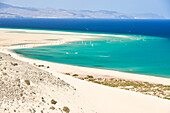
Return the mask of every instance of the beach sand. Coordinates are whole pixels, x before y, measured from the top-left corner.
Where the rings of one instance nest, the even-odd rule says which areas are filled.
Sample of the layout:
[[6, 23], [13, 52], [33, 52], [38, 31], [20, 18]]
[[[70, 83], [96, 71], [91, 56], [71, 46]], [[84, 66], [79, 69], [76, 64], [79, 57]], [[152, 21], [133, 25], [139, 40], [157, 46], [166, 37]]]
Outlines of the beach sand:
[[[27, 101], [18, 108], [22, 112], [31, 109], [30, 106], [35, 105], [34, 109], [37, 111], [44, 108], [44, 112], [58, 112], [62, 112], [61, 110], [64, 106], [68, 106], [71, 113], [169, 113], [170, 111], [169, 104], [170, 106], [170, 101], [163, 99], [135, 92], [104, 86], [97, 84], [92, 83], [71, 77], [72, 76], [67, 76], [61, 73], [76, 73], [81, 75], [85, 75], [89, 74], [95, 77], [111, 77], [124, 79], [128, 80], [139, 81], [144, 81], [152, 83], [157, 83], [161, 84], [170, 85], [170, 79], [145, 75], [141, 75], [108, 70], [83, 67], [54, 63], [43, 61], [25, 58], [21, 56], [11, 52], [10, 49], [22, 48], [26, 48], [38, 46], [51, 45], [55, 45], [62, 44], [67, 42], [74, 41], [90, 40], [98, 38], [103, 38], [102, 34], [97, 35], [81, 33], [62, 32], [54, 31], [30, 30], [8, 29], [0, 29], [0, 52], [3, 52], [2, 56], [5, 60], [2, 62], [8, 62], [0, 66], [2, 69], [5, 65], [7, 66], [16, 72], [15, 68], [11, 67], [9, 62], [14, 62], [19, 62], [21, 66], [20, 67], [28, 66], [36, 72], [49, 73], [41, 76], [37, 76], [31, 73], [28, 77], [21, 73], [17, 76], [23, 81], [28, 78], [34, 85], [23, 85], [24, 91], [31, 93], [26, 89], [32, 87], [31, 91], [37, 92], [35, 96], [24, 94], [28, 97], [29, 96], [36, 98], [33, 100]], [[52, 105], [49, 101], [54, 98], [59, 102], [54, 106], [56, 110], [49, 109]], [[40, 104], [41, 99], [39, 98], [43, 96], [49, 104], [43, 104], [40, 108], [36, 107]], [[45, 79], [45, 83], [38, 81], [41, 77], [46, 75], [50, 77]], [[51, 79], [56, 80], [55, 82], [63, 83], [60, 85], [53, 84], [49, 82]], [[33, 65], [35, 64], [40, 65], [45, 65], [39, 69]], [[10, 71], [5, 72], [10, 75], [13, 75], [15, 79], [17, 74], [10, 73]], [[21, 103], [14, 104], [17, 100], [13, 104], [14, 110]], [[5, 92], [1, 97], [2, 100], [8, 100], [9, 98], [4, 99], [4, 95], [6, 96]], [[5, 54], [9, 54], [12, 56], [5, 57], [4, 58]], [[3, 109], [6, 104], [3, 103], [1, 106]], [[24, 43], [27, 45], [16, 45], [17, 44], [21, 44]], [[5, 70], [1, 70], [1, 76], [4, 71]], [[10, 78], [9, 81], [13, 81], [13, 78]], [[9, 109], [13, 110], [9, 105]], [[15, 46], [10, 46], [14, 44]], [[21, 81], [21, 86], [23, 83]], [[24, 107], [25, 109], [21, 109]], [[117, 36], [120, 37], [120, 35]], [[13, 85], [13, 83], [10, 84]]]

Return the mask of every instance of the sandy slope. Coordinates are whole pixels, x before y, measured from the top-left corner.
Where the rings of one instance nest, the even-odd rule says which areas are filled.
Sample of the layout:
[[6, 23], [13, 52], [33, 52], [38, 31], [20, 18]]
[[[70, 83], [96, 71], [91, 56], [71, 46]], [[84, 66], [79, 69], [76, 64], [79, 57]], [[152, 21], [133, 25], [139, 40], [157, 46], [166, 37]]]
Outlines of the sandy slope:
[[[79, 67], [59, 64], [25, 58], [19, 56], [7, 50], [8, 48], [4, 47], [11, 44], [24, 43], [35, 43], [55, 44], [59, 44], [58, 42], [50, 41], [46, 39], [61, 39], [60, 43], [68, 41], [75, 41], [94, 38], [99, 38], [102, 36], [95, 36], [84, 34], [76, 34], [75, 32], [73, 38], [69, 38], [70, 34], [69, 33], [65, 35], [51, 34], [51, 32], [48, 32], [48, 35], [44, 34], [39, 34], [40, 32], [45, 33], [42, 31], [34, 31], [38, 34], [32, 33], [27, 34], [25, 33], [9, 33], [10, 30], [1, 29], [0, 32], [1, 33], [0, 37], [0, 41], [1, 51], [8, 54], [10, 53], [13, 57], [22, 61], [28, 62], [30, 64], [36, 63], [37, 64], [42, 64], [51, 68], [40, 68], [47, 71], [51, 73], [55, 76], [65, 81], [69, 86], [65, 87], [70, 89], [65, 92], [65, 88], [56, 89], [57, 86], [53, 86], [48, 84], [36, 85], [37, 89], [37, 93], [44, 96], [48, 98], [47, 101], [54, 97], [59, 100], [59, 104], [57, 109], [62, 108], [62, 106], [67, 105], [72, 113], [82, 113], [80, 112], [89, 113], [96, 113], [94, 112], [101, 113], [169, 113], [170, 111], [169, 104], [170, 106], [170, 101], [146, 95], [139, 93], [108, 87], [73, 78], [69, 76], [64, 75], [58, 72], [72, 71], [83, 74], [84, 73], [101, 74], [99, 75], [105, 74], [110, 75], [114, 77], [120, 77], [125, 79], [129, 79], [145, 81], [160, 83], [166, 84], [170, 84], [170, 80], [165, 78], [154, 77], [150, 76], [133, 74], [104, 70]], [[37, 44], [33, 45], [28, 45], [24, 47], [30, 47], [37, 46]], [[32, 32], [32, 31], [26, 30], [26, 32]], [[27, 103], [32, 105], [32, 102]], [[56, 34], [58, 32], [52, 31]], [[22, 46], [16, 46], [17, 48]], [[17, 31], [16, 29], [12, 31]], [[53, 91], [56, 92], [57, 93], [53, 93]], [[71, 86], [71, 88], [68, 87]], [[23, 30], [18, 30], [21, 31]], [[22, 76], [24, 75], [19, 75]]]
[[[19, 61], [15, 59], [8, 55], [0, 53], [0, 87], [1, 91], [0, 96], [0, 113], [6, 112], [10, 112], [12, 113], [16, 111], [17, 113], [38, 112], [36, 113], [45, 112], [61, 112], [60, 109], [62, 109], [64, 105], [65, 106], [69, 105], [70, 109], [73, 105], [74, 110], [78, 111], [82, 111], [81, 110], [79, 105], [74, 105], [74, 98], [76, 101], [76, 97], [75, 88], [69, 84], [47, 72], [37, 68], [27, 63]], [[53, 99], [58, 102], [56, 103], [58, 104], [52, 104], [51, 101]], [[51, 106], [55, 107], [55, 110], [50, 109]]]

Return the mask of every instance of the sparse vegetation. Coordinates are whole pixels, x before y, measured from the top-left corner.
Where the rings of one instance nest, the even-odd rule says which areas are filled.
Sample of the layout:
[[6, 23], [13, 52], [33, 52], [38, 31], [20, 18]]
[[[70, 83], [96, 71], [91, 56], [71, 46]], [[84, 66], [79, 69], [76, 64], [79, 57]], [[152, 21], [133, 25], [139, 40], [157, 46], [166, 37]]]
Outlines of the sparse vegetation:
[[33, 63], [33, 65], [39, 67], [43, 67], [50, 68], [50, 66], [40, 65], [35, 64], [37, 63]]
[[104, 85], [112, 87], [116, 87], [122, 89], [138, 92], [145, 94], [160, 97], [158, 98], [169, 99], [170, 101], [170, 85], [154, 84], [153, 84], [146, 82], [130, 81], [121, 79], [113, 78], [95, 78], [92, 76], [88, 75], [85, 77], [79, 77], [79, 79], [84, 80], [85, 80], [95, 83]]

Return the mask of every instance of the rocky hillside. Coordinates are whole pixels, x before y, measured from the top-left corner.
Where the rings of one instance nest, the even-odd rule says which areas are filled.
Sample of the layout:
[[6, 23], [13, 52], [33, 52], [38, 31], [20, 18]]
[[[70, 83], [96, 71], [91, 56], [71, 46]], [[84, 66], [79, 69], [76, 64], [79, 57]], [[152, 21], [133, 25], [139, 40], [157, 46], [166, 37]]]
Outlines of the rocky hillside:
[[132, 19], [135, 17], [126, 14], [115, 12], [117, 11], [110, 11], [102, 10], [98, 11], [82, 10], [73, 10], [57, 9], [59, 10], [47, 8], [42, 9], [32, 8], [18, 7], [2, 3], [0, 3], [0, 18], [104, 18], [121, 19]]
[[[71, 100], [75, 97], [75, 93], [76, 89], [75, 89], [71, 86], [59, 78], [54, 76], [51, 74], [45, 71], [39, 69], [24, 62], [19, 61], [13, 58], [9, 55], [4, 54], [0, 53], [0, 92], [1, 90], [0, 97], [0, 113], [15, 113], [13, 112], [22, 113], [48, 113], [46, 112], [53, 113], [68, 113], [73, 109], [69, 104], [74, 106], [74, 105]], [[78, 106], [75, 105], [76, 108], [79, 109]]]

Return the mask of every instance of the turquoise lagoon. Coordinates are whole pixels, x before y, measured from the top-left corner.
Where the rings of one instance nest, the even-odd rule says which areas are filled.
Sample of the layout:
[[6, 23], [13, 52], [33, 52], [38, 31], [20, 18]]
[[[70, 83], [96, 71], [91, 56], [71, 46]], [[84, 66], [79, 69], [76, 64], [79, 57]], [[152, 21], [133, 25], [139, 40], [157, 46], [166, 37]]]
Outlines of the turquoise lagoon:
[[[73, 65], [97, 68], [127, 72], [132, 73], [145, 74], [155, 76], [170, 78], [170, 38], [154, 37], [150, 36], [138, 35], [125, 35], [122, 37], [117, 37], [113, 35], [108, 35], [110, 36], [106, 36], [99, 39], [88, 41], [74, 42], [70, 42], [62, 45], [52, 46], [47, 46], [31, 48], [22, 49], [18, 49], [12, 50], [15, 52], [29, 58], [43, 60], [52, 62], [68, 64]], [[126, 36], [128, 37], [123, 37]]]

